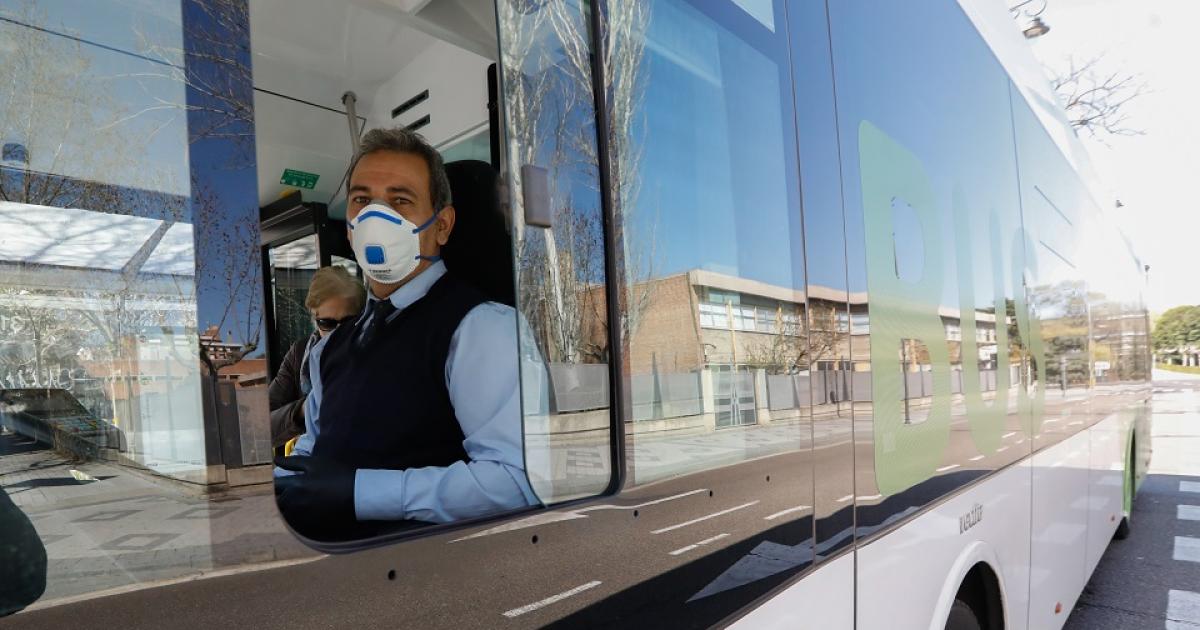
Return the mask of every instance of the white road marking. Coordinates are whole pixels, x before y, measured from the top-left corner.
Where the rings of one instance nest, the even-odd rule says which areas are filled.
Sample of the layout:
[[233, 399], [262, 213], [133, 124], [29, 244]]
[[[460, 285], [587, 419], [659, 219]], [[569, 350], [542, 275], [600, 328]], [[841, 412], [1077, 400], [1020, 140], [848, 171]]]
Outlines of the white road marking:
[[597, 510], [611, 509], [628, 510], [643, 508], [647, 506], [659, 504], [699, 493], [708, 492], [707, 487], [674, 495], [629, 506], [611, 505], [601, 505], [588, 507], [575, 511], [580, 513]]
[[836, 502], [846, 502], [852, 500], [854, 497], [854, 495], [847, 495], [840, 498], [836, 499]]
[[858, 496], [857, 499], [861, 501], [872, 501], [877, 500], [882, 498], [882, 494], [877, 494], [873, 495]]
[[1177, 505], [1177, 518], [1181, 520], [1200, 521], [1200, 506], [1194, 505]]
[[195, 581], [261, 571], [304, 564], [326, 558], [325, 554], [311, 557], [245, 565], [203, 572], [174, 578], [130, 584], [103, 590], [53, 599], [41, 600], [30, 605], [23, 611], [31, 611], [90, 600], [98, 598]]
[[764, 517], [764, 520], [773, 520], [781, 516], [791, 513], [806, 510], [811, 508], [811, 506], [804, 505], [801, 505], [786, 509]]
[[684, 527], [726, 514], [755, 505], [760, 501], [756, 500], [751, 502], [746, 503], [714, 513], [671, 526], [650, 531], [653, 535], [663, 533]]
[[936, 472], [944, 472], [960, 467], [960, 464], [949, 464], [951, 465], [944, 466], [936, 469]]
[[1200, 482], [1188, 481], [1181, 481], [1179, 488], [1180, 492], [1187, 492], [1200, 493]]
[[705, 487], [690, 491], [632, 505], [620, 505], [604, 504], [568, 511], [550, 511], [537, 513], [530, 516], [449, 541], [449, 544], [502, 533], [559, 522], [587, 518], [586, 512], [602, 510], [633, 510], [674, 500], [708, 491]]
[[1017, 432], [1013, 431], [1015, 432], [1011, 432], [1005, 433], [1002, 437], [1002, 439], [1006, 439], [1013, 436], [1017, 434]]
[[669, 555], [675, 556], [723, 538], [731, 535], [727, 533], [723, 533], [698, 542], [670, 552]]
[[1167, 619], [1165, 625], [1165, 630], [1194, 630], [1200, 626], [1200, 594], [1194, 592], [1175, 590], [1169, 590], [1168, 599]]
[[997, 452], [1002, 452], [1008, 450], [1009, 446], [1004, 446], [997, 449]]
[[1176, 536], [1173, 554], [1173, 559], [1179, 561], [1200, 562], [1200, 538], [1180, 536]]
[[969, 459], [969, 461], [979, 461], [983, 459], [984, 459], [984, 455], [978, 455]]
[[539, 609], [593, 588], [602, 584], [601, 581], [595, 580], [561, 593], [546, 598], [530, 604], [509, 610], [503, 613], [504, 617], [514, 618]]

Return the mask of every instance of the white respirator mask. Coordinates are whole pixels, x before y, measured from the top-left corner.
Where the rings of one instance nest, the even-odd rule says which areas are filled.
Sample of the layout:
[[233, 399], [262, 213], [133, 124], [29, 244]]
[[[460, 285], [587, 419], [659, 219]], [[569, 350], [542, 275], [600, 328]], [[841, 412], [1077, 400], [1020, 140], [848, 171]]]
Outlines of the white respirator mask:
[[421, 256], [419, 234], [435, 222], [439, 211], [435, 211], [432, 217], [420, 226], [406, 220], [386, 203], [379, 200], [373, 200], [348, 222], [352, 247], [358, 263], [372, 280], [385, 284], [394, 284], [404, 279], [416, 269], [422, 259], [433, 261], [441, 260], [439, 256]]

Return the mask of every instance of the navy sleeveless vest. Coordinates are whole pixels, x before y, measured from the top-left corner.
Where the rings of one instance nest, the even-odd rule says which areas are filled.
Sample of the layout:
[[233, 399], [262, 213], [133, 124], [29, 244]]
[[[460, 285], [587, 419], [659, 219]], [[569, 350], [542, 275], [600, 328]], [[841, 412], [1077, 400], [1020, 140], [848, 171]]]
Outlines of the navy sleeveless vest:
[[450, 342], [462, 319], [474, 308], [487, 300], [483, 295], [447, 272], [431, 287], [427, 294], [394, 316], [364, 349], [354, 343], [367, 323], [337, 328], [327, 341], [320, 358], [322, 397], [319, 413], [320, 430], [312, 454], [326, 456], [356, 468], [393, 469], [449, 465], [457, 461], [469, 461], [462, 444], [464, 436], [453, 409], [446, 383], [446, 364]]

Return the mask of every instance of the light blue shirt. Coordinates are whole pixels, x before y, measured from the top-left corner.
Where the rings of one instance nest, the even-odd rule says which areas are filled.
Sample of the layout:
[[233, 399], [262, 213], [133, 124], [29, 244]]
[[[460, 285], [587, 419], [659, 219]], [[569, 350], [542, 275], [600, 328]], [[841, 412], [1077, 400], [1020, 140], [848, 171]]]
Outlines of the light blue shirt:
[[[470, 460], [446, 466], [403, 469], [357, 469], [353, 499], [358, 520], [390, 520], [411, 519], [442, 523], [538, 504], [524, 471], [521, 395], [518, 367], [517, 317], [513, 308], [489, 301], [474, 308], [464, 317], [452, 337], [445, 366], [445, 379], [452, 405], [465, 438], [462, 444]], [[326, 337], [312, 348], [308, 362], [312, 389], [306, 403], [306, 432], [298, 440], [292, 455], [310, 455], [320, 431], [320, 408], [322, 397], [320, 359]], [[447, 270], [439, 260], [388, 297], [399, 313], [421, 298]], [[404, 413], [402, 401], [396, 401], [397, 414]], [[371, 317], [370, 302], [362, 317]], [[290, 474], [276, 467], [276, 475]]]

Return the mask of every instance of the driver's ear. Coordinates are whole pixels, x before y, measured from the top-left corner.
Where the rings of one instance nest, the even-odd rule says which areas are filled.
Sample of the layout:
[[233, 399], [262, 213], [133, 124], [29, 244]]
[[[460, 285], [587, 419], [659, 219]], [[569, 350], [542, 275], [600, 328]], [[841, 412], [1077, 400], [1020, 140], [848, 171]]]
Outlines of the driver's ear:
[[434, 235], [439, 246], [443, 246], [447, 243], [454, 226], [456, 218], [456, 213], [453, 205], [446, 205], [439, 213], [435, 221], [434, 227], [436, 231]]

